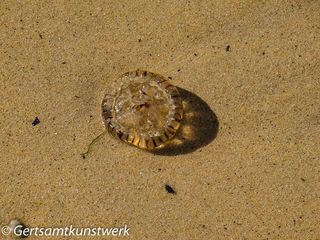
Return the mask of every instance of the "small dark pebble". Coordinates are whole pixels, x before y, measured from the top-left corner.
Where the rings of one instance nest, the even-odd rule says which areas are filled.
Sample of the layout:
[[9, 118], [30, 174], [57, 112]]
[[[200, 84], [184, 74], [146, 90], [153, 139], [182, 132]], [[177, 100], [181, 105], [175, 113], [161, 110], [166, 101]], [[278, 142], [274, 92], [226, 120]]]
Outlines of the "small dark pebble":
[[43, 38], [43, 37], [41, 33], [39, 33], [39, 36], [42, 40]]
[[30, 235], [25, 231], [24, 230], [28, 227], [25, 224], [18, 220], [13, 220], [10, 222], [10, 226], [12, 230], [10, 231], [14, 231], [14, 229], [16, 229], [15, 231], [19, 232], [20, 233], [21, 231], [21, 235], [19, 235], [19, 238], [26, 238]]
[[180, 69], [176, 70], [179, 72], [182, 70]]
[[303, 178], [299, 178], [301, 179], [301, 181], [305, 182], [307, 180]]
[[38, 125], [40, 123], [40, 119], [37, 117], [33, 120], [32, 125], [34, 126]]
[[139, 42], [143, 41], [141, 40], [143, 39], [138, 39]]
[[62, 64], [66, 64], [65, 60], [63, 63], [62, 61]]
[[166, 191], [171, 194], [176, 194], [175, 190], [170, 186], [166, 184], [165, 187]]
[[226, 47], [226, 51], [230, 51], [230, 45], [227, 45]]
[[167, 77], [170, 79], [172, 79], [172, 77]]
[[194, 53], [194, 56], [197, 56], [197, 53]]
[[262, 55], [265, 55], [265, 52], [263, 52]]

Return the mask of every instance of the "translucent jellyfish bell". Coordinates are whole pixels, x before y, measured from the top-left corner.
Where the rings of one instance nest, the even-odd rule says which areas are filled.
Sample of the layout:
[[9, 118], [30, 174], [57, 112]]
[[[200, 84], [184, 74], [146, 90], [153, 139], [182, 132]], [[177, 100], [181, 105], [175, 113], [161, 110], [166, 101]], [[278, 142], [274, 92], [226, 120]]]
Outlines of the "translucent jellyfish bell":
[[117, 81], [117, 86], [115, 90], [106, 94], [102, 102], [102, 116], [106, 127], [111, 134], [116, 137], [125, 142], [140, 148], [150, 150], [162, 146], [168, 141], [173, 138], [180, 126], [180, 123], [183, 117], [183, 113], [182, 100], [176, 87], [169, 83], [167, 79], [160, 75], [141, 70], [129, 72], [122, 75]]

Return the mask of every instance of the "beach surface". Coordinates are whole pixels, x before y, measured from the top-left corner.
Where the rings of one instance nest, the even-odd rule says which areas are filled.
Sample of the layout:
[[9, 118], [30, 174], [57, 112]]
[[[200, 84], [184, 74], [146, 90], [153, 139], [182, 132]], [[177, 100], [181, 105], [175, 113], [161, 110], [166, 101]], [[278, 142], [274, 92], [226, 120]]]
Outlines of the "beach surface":
[[[291, 239], [320, 239], [320, 147], [320, 1], [213, 1], [207, 0], [185, 1], [121, 1], [0, 1], [0, 154], [0, 226], [6, 226], [13, 219], [18, 219], [28, 227], [73, 227], [130, 228], [128, 236], [119, 236], [114, 239]], [[177, 138], [165, 148], [154, 152], [144, 151], [128, 145], [104, 133], [92, 146], [85, 158], [80, 154], [86, 151], [90, 142], [105, 130], [101, 115], [101, 101], [117, 76], [139, 68], [161, 74], [178, 87], [184, 100], [185, 118]], [[45, 239], [67, 239], [61, 236]], [[13, 239], [2, 234], [0, 239]], [[42, 239], [35, 235], [27, 239]], [[71, 235], [68, 239], [80, 239]]]

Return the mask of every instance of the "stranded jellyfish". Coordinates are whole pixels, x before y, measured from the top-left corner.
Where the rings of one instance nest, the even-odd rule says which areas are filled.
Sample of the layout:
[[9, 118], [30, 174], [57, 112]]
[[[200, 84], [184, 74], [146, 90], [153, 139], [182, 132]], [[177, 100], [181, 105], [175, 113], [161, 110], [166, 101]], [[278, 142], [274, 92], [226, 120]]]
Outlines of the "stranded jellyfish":
[[180, 126], [180, 123], [183, 117], [183, 112], [182, 101], [177, 88], [170, 83], [166, 78], [160, 75], [146, 71], [140, 70], [128, 72], [119, 77], [116, 82], [116, 86], [113, 90], [106, 94], [102, 102], [102, 116], [107, 130], [114, 136], [127, 143], [143, 149], [150, 150], [162, 146], [168, 141], [173, 138]]

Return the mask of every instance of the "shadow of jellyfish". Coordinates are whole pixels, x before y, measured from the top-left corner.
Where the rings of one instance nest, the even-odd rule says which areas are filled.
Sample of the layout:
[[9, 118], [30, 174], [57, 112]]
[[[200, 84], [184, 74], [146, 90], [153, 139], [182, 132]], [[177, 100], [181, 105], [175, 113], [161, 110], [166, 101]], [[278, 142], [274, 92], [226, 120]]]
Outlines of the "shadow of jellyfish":
[[175, 155], [186, 154], [194, 151], [208, 144], [216, 138], [218, 132], [219, 124], [216, 114], [210, 109], [207, 103], [203, 101], [200, 97], [184, 89], [178, 88], [180, 94], [183, 102], [184, 112], [184, 119], [183, 119], [179, 130], [174, 139], [170, 142], [165, 145], [165, 147], [151, 151], [153, 153], [159, 155], [165, 155], [170, 156]]

